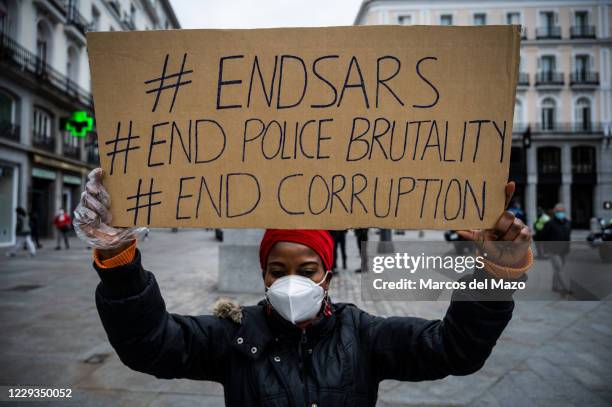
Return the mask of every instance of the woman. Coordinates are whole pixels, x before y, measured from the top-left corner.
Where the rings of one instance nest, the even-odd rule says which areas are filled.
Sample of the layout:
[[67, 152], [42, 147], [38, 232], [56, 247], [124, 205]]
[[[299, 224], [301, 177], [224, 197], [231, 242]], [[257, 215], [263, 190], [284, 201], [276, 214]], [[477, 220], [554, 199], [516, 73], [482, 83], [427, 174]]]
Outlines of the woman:
[[[333, 304], [327, 295], [332, 278], [333, 242], [328, 232], [316, 230], [267, 230], [260, 246], [260, 261], [267, 299], [254, 306], [235, 308], [226, 303], [216, 308], [216, 315], [185, 316], [168, 313], [153, 274], [143, 269], [134, 238], [137, 231], [114, 229], [108, 225], [110, 198], [101, 183], [102, 171], [96, 168], [91, 174], [75, 216], [75, 225], [78, 235], [95, 245], [94, 265], [102, 281], [96, 290], [96, 302], [101, 319], [110, 341], [122, 361], [132, 369], [154, 375], [159, 378], [184, 378], [215, 381], [223, 384], [226, 404], [230, 406], [375, 406], [379, 382], [385, 379], [412, 381], [440, 379], [448, 375], [467, 375], [481, 368], [511, 317], [514, 304], [509, 293], [505, 302], [477, 302], [468, 291], [456, 292], [443, 320], [427, 320], [411, 317], [384, 318], [372, 316], [350, 304]], [[503, 213], [493, 230], [461, 232], [466, 238], [475, 239], [490, 252], [492, 240], [515, 241], [515, 250], [497, 255], [498, 264], [489, 264], [489, 272], [519, 279], [531, 264], [530, 231], [510, 213]], [[509, 198], [512, 194], [514, 185], [510, 183], [505, 190]]]

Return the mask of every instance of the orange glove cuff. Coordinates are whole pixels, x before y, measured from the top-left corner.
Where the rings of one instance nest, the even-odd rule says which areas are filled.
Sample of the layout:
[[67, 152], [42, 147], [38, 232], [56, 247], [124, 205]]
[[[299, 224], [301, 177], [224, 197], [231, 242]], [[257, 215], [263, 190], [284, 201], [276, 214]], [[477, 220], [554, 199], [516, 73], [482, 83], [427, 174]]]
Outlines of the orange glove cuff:
[[487, 272], [497, 278], [504, 279], [517, 279], [521, 277], [533, 264], [533, 254], [531, 248], [529, 248], [525, 258], [522, 265], [515, 267], [506, 267], [498, 265], [486, 259], [483, 260]]
[[130, 263], [134, 259], [136, 251], [136, 239], [127, 248], [115, 256], [109, 259], [103, 260], [100, 257], [97, 249], [94, 249], [93, 254], [93, 258], [95, 263], [99, 268], [106, 269], [117, 267]]

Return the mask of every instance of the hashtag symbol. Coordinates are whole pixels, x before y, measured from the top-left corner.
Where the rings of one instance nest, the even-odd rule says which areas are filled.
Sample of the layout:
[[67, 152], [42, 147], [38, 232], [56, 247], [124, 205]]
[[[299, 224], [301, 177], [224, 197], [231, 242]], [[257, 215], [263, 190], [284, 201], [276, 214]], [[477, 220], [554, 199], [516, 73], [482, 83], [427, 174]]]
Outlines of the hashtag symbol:
[[[174, 89], [173, 96], [169, 111], [171, 113], [178, 93], [179, 87], [189, 84], [193, 81], [189, 80], [183, 80], [183, 75], [187, 75], [193, 73], [193, 70], [185, 70], [185, 65], [187, 57], [187, 52], [183, 56], [181, 67], [179, 72], [167, 75], [168, 62], [169, 58], [169, 54], [166, 54], [162, 72], [160, 77], [148, 80], [144, 82], [147, 85], [157, 83], [157, 87], [146, 91], [146, 94], [152, 93], [156, 93], [155, 100], [153, 105], [152, 112], [155, 112], [157, 108], [161, 94], [165, 90], [170, 89]], [[174, 80], [172, 84], [167, 84], [165, 80]]]
[[[133, 225], [137, 225], [138, 217], [140, 209], [147, 208], [147, 225], [149, 225], [151, 221], [151, 209], [153, 206], [160, 205], [162, 201], [153, 201], [153, 195], [161, 194], [161, 191], [153, 191], [153, 178], [150, 178], [149, 191], [141, 193], [142, 183], [142, 179], [139, 179], [138, 184], [137, 190], [136, 194], [128, 197], [127, 198], [128, 201], [135, 200], [135, 205], [132, 207], [127, 209], [127, 212], [134, 211]], [[147, 202], [145, 203], [145, 199]]]
[[[130, 151], [136, 150], [140, 148], [139, 146], [132, 146], [131, 144], [132, 140], [140, 139], [140, 136], [132, 136], [132, 120], [129, 123], [129, 128], [127, 137], [121, 137], [121, 122], [118, 122], [117, 126], [116, 137], [112, 140], [106, 141], [105, 144], [108, 145], [113, 144], [113, 150], [107, 153], [106, 155], [111, 157], [111, 164], [110, 175], [112, 175], [114, 171], [115, 159], [118, 154], [124, 154], [124, 160], [123, 173], [125, 174], [127, 169], [128, 155]], [[124, 144], [124, 148], [119, 148], [119, 143]]]

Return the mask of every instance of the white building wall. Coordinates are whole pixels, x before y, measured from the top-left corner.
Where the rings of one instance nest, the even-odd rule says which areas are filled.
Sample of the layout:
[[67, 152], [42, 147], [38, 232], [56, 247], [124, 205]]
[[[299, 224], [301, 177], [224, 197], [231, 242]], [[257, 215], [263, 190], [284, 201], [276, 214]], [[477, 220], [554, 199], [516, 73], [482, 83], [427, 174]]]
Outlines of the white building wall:
[[[506, 24], [506, 13], [513, 11], [520, 12], [522, 24], [527, 29], [527, 40], [521, 44], [522, 72], [529, 74], [530, 86], [517, 88], [517, 96], [522, 102], [524, 123], [538, 124], [541, 120], [540, 103], [546, 97], [552, 97], [556, 102], [558, 122], [569, 125], [576, 122], [575, 104], [579, 97], [587, 97], [591, 102], [591, 122], [603, 127], [603, 135], [611, 135], [606, 141], [601, 132], [597, 134], [560, 133], [534, 138], [533, 147], [527, 151], [527, 181], [524, 191], [529, 220], [533, 220], [535, 215], [537, 192], [537, 148], [549, 146], [561, 147], [562, 183], [559, 188], [559, 197], [569, 208], [571, 204], [572, 174], [571, 148], [578, 146], [591, 146], [596, 148], [597, 170], [597, 182], [593, 194], [593, 212], [595, 216], [612, 218], [612, 211], [603, 211], [603, 201], [612, 201], [612, 144], [612, 95], [612, 0], [558, 0], [458, 1], [442, 0], [436, 1], [414, 0], [372, 0], [363, 2], [355, 22], [356, 25], [389, 24], [398, 24], [400, 16], [411, 15], [411, 24], [440, 24], [440, 15], [447, 14], [453, 15], [453, 25], [473, 25], [474, 13], [486, 13], [487, 25]], [[539, 57], [546, 54], [556, 55], [556, 71], [564, 74], [565, 85], [548, 90], [534, 86]], [[592, 70], [599, 73], [599, 85], [586, 89], [580, 89], [570, 86], [570, 76], [574, 68], [574, 57], [578, 54], [591, 54]], [[562, 39], [544, 40], [536, 39], [536, 28], [541, 25], [540, 11], [556, 11]], [[596, 39], [570, 39], [571, 27], [574, 23], [575, 13], [582, 10], [589, 11], [589, 25], [595, 26]]]
[[[8, 35], [22, 47], [35, 55], [37, 51], [37, 22], [42, 19], [49, 27], [47, 65], [67, 77], [68, 48], [73, 45], [77, 51], [77, 74], [76, 83], [85, 92], [90, 92], [91, 84], [86, 45], [86, 38], [76, 26], [68, 20], [68, 13], [58, 12], [50, 1], [18, 0], [5, 0], [7, 4], [8, 18], [10, 23]], [[41, 93], [35, 83], [15, 81], [17, 74], [0, 71], [0, 88], [8, 89], [10, 94], [17, 97], [15, 124], [20, 126], [20, 148], [14, 148], [14, 141], [6, 142], [0, 138], [0, 163], [18, 168], [18, 185], [14, 203], [27, 209], [31, 206], [30, 197], [32, 182], [32, 167], [45, 167], [32, 161], [38, 153], [32, 146], [33, 116], [34, 106], [41, 106], [53, 115], [53, 132], [55, 139], [55, 151], [46, 153], [51, 155], [56, 162], [64, 160], [62, 142], [64, 135], [59, 129], [59, 119], [70, 115], [74, 109], [81, 108], [67, 106], [65, 102], [61, 105], [57, 102], [58, 98]], [[137, 29], [157, 29], [166, 27], [165, 22], [170, 20], [172, 28], [180, 28], [173, 14], [168, 15], [165, 8], [167, 0], [152, 1], [148, 0], [120, 0], [121, 10], [120, 17], [113, 11], [106, 0], [78, 0], [78, 11], [87, 22], [92, 22], [92, 11], [94, 6], [99, 13], [99, 30], [104, 31], [112, 30], [121, 31], [127, 28], [123, 18], [129, 16], [130, 4], [134, 4], [136, 8], [135, 22]], [[47, 168], [57, 174], [50, 200], [53, 204], [49, 211], [54, 214], [62, 205], [62, 191], [69, 187], [63, 180], [63, 174], [80, 175], [84, 186], [86, 170], [91, 167], [86, 161], [84, 143], [80, 142], [81, 164], [76, 166], [73, 161], [70, 172], [60, 166]], [[160, 22], [155, 24], [142, 2], [152, 3]]]

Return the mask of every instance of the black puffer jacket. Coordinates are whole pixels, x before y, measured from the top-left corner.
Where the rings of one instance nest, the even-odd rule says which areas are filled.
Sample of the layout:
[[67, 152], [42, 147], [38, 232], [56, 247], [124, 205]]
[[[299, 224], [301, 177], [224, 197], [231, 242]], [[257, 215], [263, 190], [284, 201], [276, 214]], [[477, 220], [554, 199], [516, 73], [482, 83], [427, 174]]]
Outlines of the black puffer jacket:
[[138, 252], [132, 263], [117, 268], [97, 270], [102, 280], [96, 292], [96, 302], [101, 319], [112, 345], [123, 362], [132, 369], [164, 378], [185, 378], [216, 381], [224, 385], [226, 405], [231, 406], [375, 406], [380, 381], [386, 379], [413, 381], [439, 379], [449, 375], [465, 375], [477, 371], [484, 363], [512, 315], [513, 301], [497, 302], [452, 301], [444, 320], [427, 320], [410, 317], [381, 318], [373, 316], [349, 304], [334, 304], [332, 316], [324, 317], [303, 332], [283, 319], [263, 304], [243, 308], [241, 323], [214, 316], [183, 316], [168, 313], [153, 274], [143, 270]]

